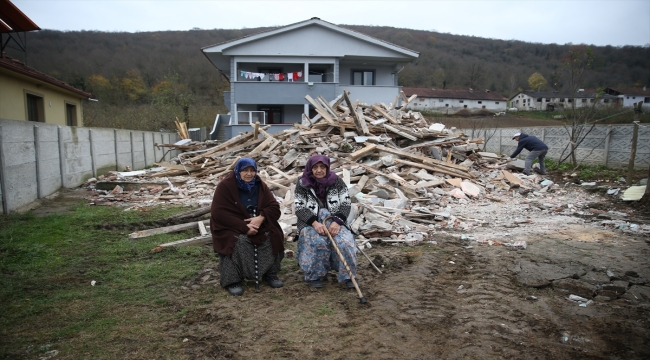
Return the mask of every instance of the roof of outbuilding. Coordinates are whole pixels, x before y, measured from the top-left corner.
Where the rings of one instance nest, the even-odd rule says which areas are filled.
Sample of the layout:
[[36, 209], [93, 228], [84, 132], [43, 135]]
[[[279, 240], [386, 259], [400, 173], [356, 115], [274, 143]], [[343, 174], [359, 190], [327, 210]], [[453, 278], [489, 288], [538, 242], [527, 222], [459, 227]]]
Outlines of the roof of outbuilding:
[[486, 100], [505, 101], [508, 99], [498, 93], [487, 90], [480, 91], [478, 90], [462, 90], [440, 89], [405, 87], [404, 87], [402, 89], [407, 97], [409, 97], [415, 94], [419, 97], [426, 98], [460, 99], [477, 100]]
[[650, 95], [650, 91], [647, 87], [641, 88], [621, 88], [623, 87], [611, 88], [612, 87], [605, 89], [613, 92], [615, 92], [619, 95], [637, 95], [646, 96]]
[[39, 80], [87, 98], [91, 98], [92, 94], [76, 88], [51, 76], [50, 76], [28, 66], [17, 59], [12, 58], [2, 54], [0, 57], [0, 68], [7, 69], [31, 78]]

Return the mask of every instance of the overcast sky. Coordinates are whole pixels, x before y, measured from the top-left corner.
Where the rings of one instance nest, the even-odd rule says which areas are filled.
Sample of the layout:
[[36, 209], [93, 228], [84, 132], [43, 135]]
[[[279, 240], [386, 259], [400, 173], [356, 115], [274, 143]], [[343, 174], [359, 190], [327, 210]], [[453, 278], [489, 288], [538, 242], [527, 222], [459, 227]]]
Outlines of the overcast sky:
[[611, 45], [615, 46], [630, 45], [643, 46], [650, 43], [650, 0], [608, 0], [598, 1], [576, 0], [535, 1], [531, 0], [493, 1], [482, 0], [466, 1], [435, 1], [366, 0], [326, 1], [298, 0], [290, 1], [160, 0], [10, 0], [42, 29], [67, 30], [90, 30], [127, 32], [202, 29], [235, 29], [285, 25], [302, 21], [314, 17], [336, 24], [385, 26], [432, 31], [497, 39], [512, 39], [539, 43]]

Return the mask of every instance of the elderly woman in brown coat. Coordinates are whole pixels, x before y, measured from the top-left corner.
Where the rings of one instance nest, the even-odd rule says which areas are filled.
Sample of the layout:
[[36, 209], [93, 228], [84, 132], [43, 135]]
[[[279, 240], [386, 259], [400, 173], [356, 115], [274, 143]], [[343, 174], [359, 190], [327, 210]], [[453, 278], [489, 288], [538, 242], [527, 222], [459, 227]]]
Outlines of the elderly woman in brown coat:
[[242, 158], [236, 163], [234, 172], [225, 177], [218, 185], [215, 191], [212, 204], [210, 225], [213, 241], [213, 247], [219, 258], [220, 285], [225, 288], [235, 297], [243, 294], [242, 280], [246, 279], [255, 280], [258, 289], [260, 280], [265, 280], [273, 288], [283, 287], [283, 283], [278, 277], [281, 261], [284, 255], [284, 235], [278, 221], [281, 214], [279, 205], [269, 188], [257, 175], [257, 167], [255, 161], [249, 158]]

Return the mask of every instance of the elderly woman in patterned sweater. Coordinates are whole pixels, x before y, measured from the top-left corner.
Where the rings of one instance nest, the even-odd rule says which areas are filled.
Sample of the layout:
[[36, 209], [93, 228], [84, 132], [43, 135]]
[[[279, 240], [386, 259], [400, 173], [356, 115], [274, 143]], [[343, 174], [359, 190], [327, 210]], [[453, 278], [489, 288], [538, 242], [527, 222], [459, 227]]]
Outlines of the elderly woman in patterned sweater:
[[[353, 234], [345, 225], [350, 212], [351, 206], [350, 197], [346, 183], [330, 170], [330, 160], [327, 156], [315, 155], [308, 159], [303, 174], [298, 180], [295, 192], [295, 210], [297, 218], [297, 229], [299, 236], [297, 252], [297, 259], [309, 286], [316, 288], [324, 287], [322, 281], [330, 269], [338, 270], [338, 282], [349, 288], [354, 288], [349, 275], [330, 242], [326, 232], [326, 228], [336, 243], [352, 272], [356, 276], [356, 246]], [[331, 215], [324, 225], [323, 220]]]
[[242, 280], [247, 279], [256, 280], [256, 286], [259, 286], [259, 280], [265, 280], [273, 288], [283, 287], [282, 281], [277, 277], [284, 254], [284, 234], [278, 222], [281, 213], [279, 205], [269, 188], [257, 175], [257, 167], [255, 161], [249, 158], [242, 158], [236, 163], [234, 171], [228, 175], [220, 182], [215, 190], [211, 210], [210, 228], [212, 235], [214, 251], [219, 257], [220, 284], [236, 297], [243, 294]]

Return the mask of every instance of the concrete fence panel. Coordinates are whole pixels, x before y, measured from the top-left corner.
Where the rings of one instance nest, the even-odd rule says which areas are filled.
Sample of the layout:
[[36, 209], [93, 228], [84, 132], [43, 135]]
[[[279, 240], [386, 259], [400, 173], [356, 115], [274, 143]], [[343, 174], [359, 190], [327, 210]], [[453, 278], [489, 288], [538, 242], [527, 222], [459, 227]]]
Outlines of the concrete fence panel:
[[[631, 143], [634, 125], [628, 124], [620, 125], [598, 125], [594, 127], [579, 145], [575, 153], [579, 163], [593, 165], [603, 165], [611, 167], [628, 167], [631, 151]], [[556, 160], [567, 157], [569, 153], [570, 136], [567, 129], [561, 126], [552, 127], [500, 128], [472, 129], [460, 129], [471, 138], [482, 138], [487, 142], [482, 146], [487, 151], [505, 155], [511, 155], [517, 147], [517, 142], [511, 139], [515, 133], [522, 132], [535, 136], [543, 140], [549, 146], [548, 158]], [[650, 126], [641, 125], [639, 129], [634, 165], [636, 169], [647, 168], [650, 164]], [[523, 150], [524, 155], [528, 152]]]
[[40, 198], [50, 195], [63, 187], [72, 188], [83, 184], [86, 180], [115, 170], [122, 171], [128, 166], [133, 170], [145, 168], [160, 160], [165, 153], [166, 161], [177, 155], [178, 151], [166, 152], [166, 148], [156, 148], [155, 144], [172, 144], [178, 140], [177, 134], [98, 128], [70, 127], [31, 122], [0, 119], [0, 197], [2, 201], [2, 213], [6, 214], [16, 210]]

